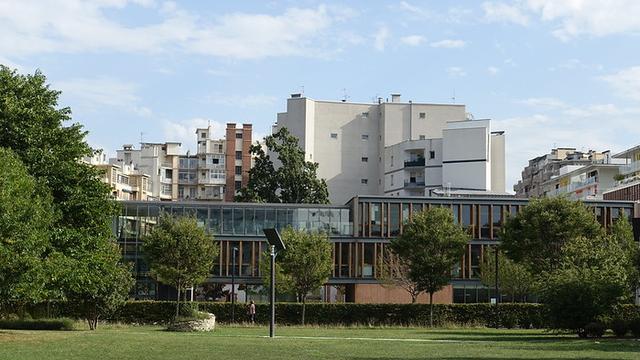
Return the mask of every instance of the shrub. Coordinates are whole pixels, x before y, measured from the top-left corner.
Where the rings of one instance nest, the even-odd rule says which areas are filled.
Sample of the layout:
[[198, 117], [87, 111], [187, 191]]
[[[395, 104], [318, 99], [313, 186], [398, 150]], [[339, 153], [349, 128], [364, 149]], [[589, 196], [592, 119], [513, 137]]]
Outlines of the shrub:
[[583, 329], [578, 329], [578, 336], [585, 338], [599, 338], [603, 336], [605, 332], [606, 328], [603, 323], [597, 322], [591, 322], [586, 325]]
[[0, 329], [26, 330], [73, 330], [74, 324], [73, 320], [65, 318], [59, 319], [39, 319], [35, 320], [31, 319], [10, 319], [0, 320]]
[[610, 327], [616, 337], [624, 337], [627, 333], [629, 330], [629, 324], [624, 320], [620, 319], [616, 319], [611, 322], [611, 326]]
[[639, 338], [640, 338], [640, 317], [639, 317], [630, 321], [629, 326], [631, 332], [634, 337]]

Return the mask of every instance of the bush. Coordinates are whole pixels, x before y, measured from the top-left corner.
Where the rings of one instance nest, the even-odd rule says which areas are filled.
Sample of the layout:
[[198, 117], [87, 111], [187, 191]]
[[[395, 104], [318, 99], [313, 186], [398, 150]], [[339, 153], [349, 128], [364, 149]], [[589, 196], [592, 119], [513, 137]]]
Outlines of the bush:
[[0, 320], [0, 329], [27, 330], [73, 330], [74, 324], [73, 320], [65, 318], [59, 319], [39, 319], [35, 320], [31, 319], [6, 319]]
[[585, 338], [601, 338], [604, 334], [606, 329], [605, 325], [599, 322], [591, 322], [586, 325], [583, 329], [578, 329], [578, 336]]
[[610, 327], [616, 337], [624, 337], [627, 333], [629, 330], [629, 325], [626, 320], [619, 319], [613, 320]]
[[630, 321], [629, 326], [631, 332], [634, 337], [639, 338], [640, 338], [640, 317], [639, 317]]

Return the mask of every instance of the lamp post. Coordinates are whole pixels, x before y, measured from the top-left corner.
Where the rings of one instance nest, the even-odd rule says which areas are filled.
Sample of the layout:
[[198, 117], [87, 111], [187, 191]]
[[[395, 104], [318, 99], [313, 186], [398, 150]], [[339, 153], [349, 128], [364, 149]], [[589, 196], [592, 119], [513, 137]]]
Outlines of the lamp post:
[[232, 306], [231, 313], [231, 323], [235, 323], [235, 283], [236, 261], [236, 256], [238, 249], [237, 247], [233, 247], [232, 266], [232, 275], [231, 273], [232, 278], [231, 299]]
[[496, 299], [496, 303], [497, 305], [500, 301], [499, 284], [499, 260], [498, 245], [496, 245], [495, 248], [495, 285]]
[[270, 316], [269, 337], [273, 338], [275, 330], [275, 296], [276, 292], [275, 287], [276, 285], [275, 280], [275, 265], [276, 251], [285, 250], [285, 246], [277, 230], [274, 228], [272, 229], [262, 229], [265, 235], [270, 246], [270, 279], [271, 277], [270, 286]]

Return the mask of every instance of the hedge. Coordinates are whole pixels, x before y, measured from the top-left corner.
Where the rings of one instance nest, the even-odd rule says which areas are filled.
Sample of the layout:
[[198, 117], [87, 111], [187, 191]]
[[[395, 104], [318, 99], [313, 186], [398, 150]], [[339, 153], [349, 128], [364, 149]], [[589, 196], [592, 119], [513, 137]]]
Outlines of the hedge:
[[70, 319], [66, 319], [62, 318], [63, 319], [0, 319], [0, 329], [25, 330], [73, 330], [74, 321]]
[[[391, 326], [426, 325], [429, 321], [429, 304], [365, 304], [343, 303], [308, 303], [306, 307], [306, 323], [321, 325], [387, 325]], [[505, 303], [497, 305], [486, 304], [434, 304], [434, 322], [438, 325], [471, 325], [510, 328], [514, 327], [527, 328], [547, 328], [548, 324], [544, 306], [537, 304]], [[175, 313], [175, 302], [167, 301], [130, 301], [105, 320], [145, 324], [170, 322]], [[180, 315], [188, 316], [193, 309], [210, 312], [216, 315], [217, 321], [224, 323], [231, 322], [231, 304], [215, 302], [182, 302], [180, 309]], [[81, 318], [81, 315], [75, 312], [72, 307], [64, 303], [50, 303], [47, 311], [45, 303], [25, 309], [33, 318], [43, 317], [64, 317]], [[276, 303], [276, 321], [280, 324], [291, 325], [300, 323], [302, 305], [297, 303]], [[628, 320], [640, 318], [640, 306], [626, 305], [619, 309], [614, 316]], [[262, 324], [267, 324], [269, 320], [269, 304], [256, 304], [256, 322]], [[247, 304], [236, 304], [235, 317], [236, 322], [248, 321]]]

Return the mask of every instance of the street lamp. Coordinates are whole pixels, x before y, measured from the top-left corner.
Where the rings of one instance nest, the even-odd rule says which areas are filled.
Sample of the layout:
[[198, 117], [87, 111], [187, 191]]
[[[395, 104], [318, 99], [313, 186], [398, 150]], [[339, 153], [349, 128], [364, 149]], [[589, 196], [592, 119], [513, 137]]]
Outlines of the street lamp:
[[237, 247], [233, 247], [232, 266], [232, 279], [231, 300], [232, 304], [231, 315], [231, 323], [235, 323], [235, 283], [236, 261], [236, 256], [238, 249]]
[[271, 277], [270, 296], [270, 320], [269, 335], [272, 339], [274, 337], [275, 325], [275, 290], [276, 286], [275, 281], [275, 260], [277, 252], [275, 251], [280, 251], [286, 248], [278, 232], [275, 228], [270, 229], [262, 229], [265, 235], [270, 246], [270, 273]]

